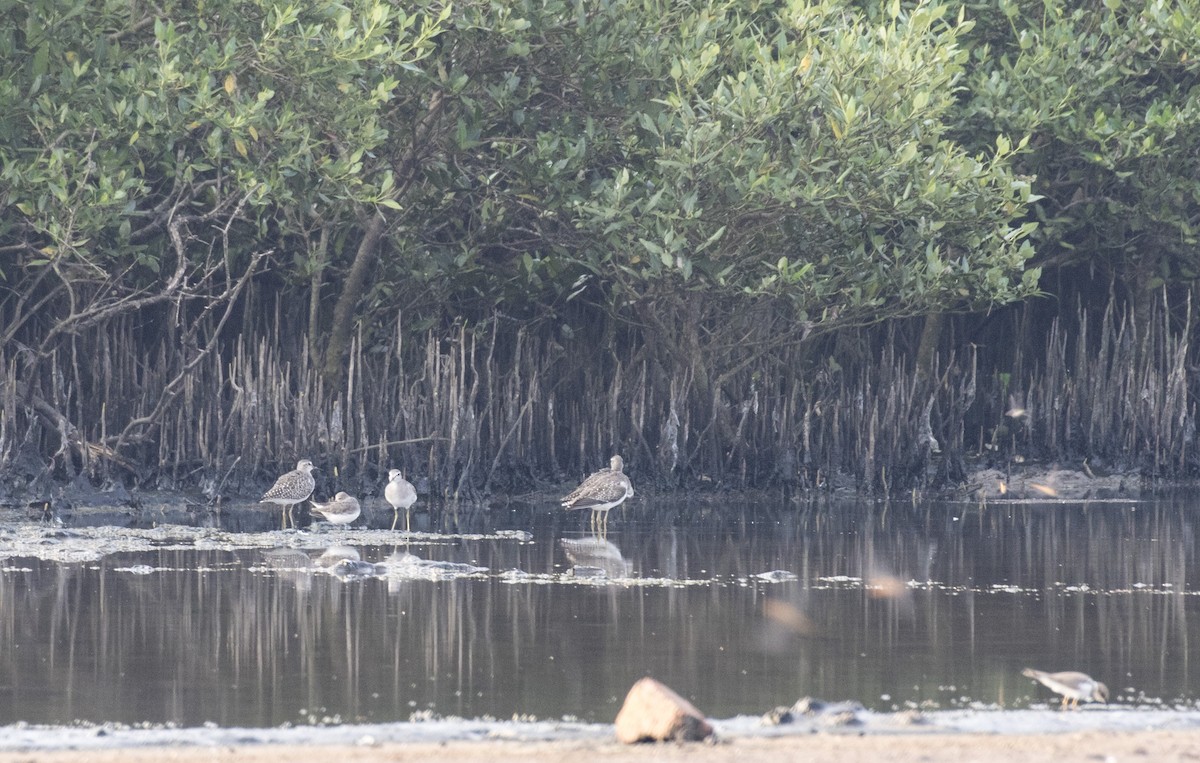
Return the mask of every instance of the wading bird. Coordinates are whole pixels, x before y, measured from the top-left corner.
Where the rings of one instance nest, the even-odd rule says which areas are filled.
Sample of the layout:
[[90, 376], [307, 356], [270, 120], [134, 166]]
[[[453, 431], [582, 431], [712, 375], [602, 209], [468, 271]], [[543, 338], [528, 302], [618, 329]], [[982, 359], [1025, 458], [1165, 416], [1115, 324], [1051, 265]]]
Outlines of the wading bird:
[[389, 480], [384, 493], [386, 501], [393, 507], [395, 514], [392, 529], [394, 531], [398, 520], [398, 513], [402, 508], [406, 513], [406, 532], [411, 532], [411, 520], [410, 509], [417, 499], [417, 495], [414, 486], [406, 480], [399, 469], [390, 469], [389, 474]]
[[324, 504], [320, 504], [314, 501], [312, 507], [312, 513], [321, 515], [327, 521], [333, 524], [341, 525], [351, 523], [360, 516], [361, 510], [359, 500], [342, 491], [337, 493], [332, 501]]
[[614, 455], [611, 459], [609, 468], [598, 471], [590, 475], [573, 491], [562, 499], [562, 507], [569, 509], [590, 509], [592, 513], [589, 526], [593, 528], [603, 527], [606, 531], [608, 511], [619, 505], [635, 493], [628, 477], [623, 472], [623, 459], [618, 455]]
[[260, 499], [260, 503], [272, 503], [283, 507], [283, 527], [286, 528], [291, 509], [295, 505], [308, 499], [312, 494], [315, 487], [315, 480], [311, 473], [315, 468], [310, 460], [302, 459], [297, 464], [297, 468], [278, 477], [275, 483]]

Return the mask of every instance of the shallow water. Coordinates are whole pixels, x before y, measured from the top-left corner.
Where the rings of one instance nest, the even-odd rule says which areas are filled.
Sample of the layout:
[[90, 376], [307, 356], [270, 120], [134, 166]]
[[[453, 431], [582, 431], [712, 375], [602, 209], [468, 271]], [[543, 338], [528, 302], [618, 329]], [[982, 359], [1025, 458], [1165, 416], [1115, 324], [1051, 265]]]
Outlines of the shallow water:
[[598, 540], [585, 533], [586, 517], [527, 506], [437, 519], [438, 533], [328, 528], [250, 533], [167, 525], [152, 529], [56, 527], [29, 521], [4, 521], [0, 530], [0, 724], [98, 722], [241, 726], [324, 723], [371, 723], [447, 716], [611, 721], [631, 683], [651, 674], [681, 692], [711, 717], [756, 715], [807, 695], [860, 702], [871, 709], [1037, 706], [1053, 698], [1019, 673], [1022, 667], [1083, 670], [1107, 682], [1120, 704], [1195, 708], [1200, 690], [1190, 672], [1197, 566], [1189, 501], [977, 505], [852, 503], [797, 507], [745, 503], [719, 507], [742, 518], [722, 521], [710, 504], [642, 499]]

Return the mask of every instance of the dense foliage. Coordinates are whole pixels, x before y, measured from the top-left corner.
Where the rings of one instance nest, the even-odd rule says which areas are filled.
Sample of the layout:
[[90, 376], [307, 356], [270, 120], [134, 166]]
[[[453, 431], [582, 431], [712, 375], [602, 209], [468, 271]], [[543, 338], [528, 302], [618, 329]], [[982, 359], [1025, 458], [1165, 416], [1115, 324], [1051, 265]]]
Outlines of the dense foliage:
[[[1143, 296], [1162, 283], [1190, 283], [1196, 271], [1199, 4], [1107, 0], [1103, 4], [900, 2], [709, 0], [699, 3], [560, 0], [276, 3], [214, 0], [202, 3], [0, 1], [0, 348], [13, 395], [50, 428], [43, 450], [94, 443], [113, 459], [156, 433], [199, 364], [260, 338], [319, 366], [327, 391], [342, 389], [355, 348], [392, 353], [395, 314], [411, 338], [506, 320], [540, 329], [546, 341], [585, 357], [600, 340], [651, 358], [671, 403], [656, 415], [694, 416], [683, 450], [719, 471], [741, 434], [737, 408], [750, 366], [799, 378], [860, 328], [916, 317], [984, 310], [1038, 294], [1042, 269], [1102, 265]], [[167, 380], [160, 394], [127, 417], [78, 434], [104, 384], [83, 377], [64, 387], [59, 366], [81, 336], [94, 343], [129, 319]], [[0, 459], [14, 452], [19, 407], [11, 403]], [[797, 433], [779, 430], [774, 448], [797, 447]], [[941, 323], [929, 323], [921, 345], [937, 345]]]
[[322, 264], [312, 240], [324, 234], [336, 249], [349, 250], [371, 217], [384, 219], [392, 290], [415, 270], [453, 295], [467, 283], [488, 299], [542, 298], [535, 286], [566, 293], [585, 274], [601, 280], [614, 307], [652, 295], [674, 301], [695, 290], [744, 299], [783, 297], [803, 320], [828, 319], [832, 307], [846, 320], [881, 320], [895, 313], [1008, 300], [1023, 294], [1024, 228], [1012, 225], [1030, 191], [1008, 168], [1012, 142], [1004, 136], [975, 156], [947, 138], [947, 118], [967, 58], [957, 39], [971, 23], [946, 19], [946, 6], [922, 5], [874, 25], [835, 4], [752, 9], [731, 1], [694, 8], [614, 3], [584, 14], [573, 2], [401, 9], [381, 3], [258, 6], [232, 2], [189, 15], [182, 9], [131, 18], [129, 3], [71, 7], [34, 4], [8, 10], [14, 55], [4, 69], [5, 241], [16, 254], [4, 277], [22, 293], [44, 268], [68, 291], [100, 279], [117, 291], [137, 288], [213, 242], [203, 233], [187, 253], [172, 251], [169, 221], [186, 216], [237, 228], [239, 241], [222, 254], [228, 267], [256, 249], [276, 248], [275, 262], [298, 290]]
[[1016, 170], [1034, 178], [1040, 201], [1031, 208], [1031, 219], [1037, 219], [1039, 260], [1058, 269], [1095, 268], [1118, 280], [1137, 304], [1144, 305], [1164, 283], [1189, 284], [1198, 274], [1200, 178], [1200, 7], [1196, 3], [1150, 2], [1027, 3], [1014, 1], [971, 8], [981, 17], [970, 44], [973, 63], [961, 120], [957, 120], [956, 134], [985, 137], [993, 133], [1029, 135], [1028, 145], [1015, 162]]

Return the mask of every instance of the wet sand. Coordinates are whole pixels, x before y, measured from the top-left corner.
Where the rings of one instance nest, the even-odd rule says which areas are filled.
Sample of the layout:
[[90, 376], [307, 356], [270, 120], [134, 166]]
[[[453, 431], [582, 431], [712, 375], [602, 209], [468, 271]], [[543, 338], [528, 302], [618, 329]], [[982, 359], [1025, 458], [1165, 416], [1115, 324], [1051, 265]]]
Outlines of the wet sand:
[[926, 763], [1017, 760], [1037, 763], [1043, 761], [1200, 761], [1200, 731], [1091, 732], [1019, 735], [971, 734], [858, 735], [834, 733], [799, 736], [738, 738], [713, 744], [702, 743], [623, 746], [617, 743], [592, 740], [556, 741], [453, 741], [441, 743], [390, 743], [372, 746], [352, 745], [284, 745], [262, 744], [209, 747], [157, 747], [27, 752], [0, 752], [0, 763], [126, 763], [226, 761], [257, 763], [335, 759], [341, 763], [430, 761], [540, 763], [675, 761], [706, 763], [721, 761], [771, 762], [783, 760], [837, 761], [847, 763]]
[[713, 721], [716, 742], [622, 745], [615, 740], [613, 725], [547, 721], [513, 722], [460, 719], [414, 723], [278, 727], [274, 728], [79, 726], [51, 727], [20, 724], [0, 728], [0, 763], [153, 763], [306, 761], [331, 759], [344, 763], [435, 761], [517, 763], [547, 763], [673, 761], [697, 763], [809, 760], [847, 763], [959, 763], [974, 761], [1200, 761], [1200, 711], [1102, 708], [1065, 712], [1044, 708], [1024, 710], [952, 710], [924, 714], [859, 712], [850, 725], [831, 725], [829, 716], [805, 715], [793, 723], [773, 727], [752, 716]]

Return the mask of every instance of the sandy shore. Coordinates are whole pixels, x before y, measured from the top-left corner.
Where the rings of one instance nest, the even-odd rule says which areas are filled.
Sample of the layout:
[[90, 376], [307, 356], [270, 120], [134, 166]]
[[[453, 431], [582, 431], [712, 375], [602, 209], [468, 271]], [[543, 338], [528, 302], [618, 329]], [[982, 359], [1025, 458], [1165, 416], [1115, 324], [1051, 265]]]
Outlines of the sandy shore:
[[0, 753], [0, 763], [127, 763], [225, 761], [248, 763], [334, 759], [341, 763], [433, 761], [516, 763], [523, 761], [546, 763], [673, 761], [708, 763], [718, 761], [759, 762], [797, 760], [838, 761], [844, 763], [925, 763], [985, 761], [1195, 761], [1200, 759], [1200, 731], [1155, 731], [1147, 732], [1093, 732], [1022, 735], [962, 734], [873, 735], [821, 734], [767, 738], [740, 738], [713, 744], [700, 743], [624, 746], [614, 742], [582, 741], [457, 741], [441, 743], [390, 743], [373, 746], [349, 745], [283, 745], [261, 744], [214, 747], [159, 747]]
[[20, 724], [0, 728], [0, 763], [128, 763], [226, 761], [246, 762], [335, 760], [339, 763], [434, 761], [518, 763], [681, 761], [696, 763], [810, 760], [849, 763], [962, 763], [972, 761], [1200, 761], [1200, 709], [1098, 708], [1066, 713], [1042, 707], [1006, 710], [974, 709], [935, 711], [923, 714], [859, 711], [849, 723], [830, 723], [835, 716], [808, 714], [789, 724], [771, 726], [752, 716], [712, 721], [717, 735], [713, 743], [623, 745], [616, 742], [612, 725], [561, 721], [508, 721], [455, 719], [384, 724], [293, 726], [271, 728], [80, 726], [49, 727]]

